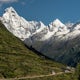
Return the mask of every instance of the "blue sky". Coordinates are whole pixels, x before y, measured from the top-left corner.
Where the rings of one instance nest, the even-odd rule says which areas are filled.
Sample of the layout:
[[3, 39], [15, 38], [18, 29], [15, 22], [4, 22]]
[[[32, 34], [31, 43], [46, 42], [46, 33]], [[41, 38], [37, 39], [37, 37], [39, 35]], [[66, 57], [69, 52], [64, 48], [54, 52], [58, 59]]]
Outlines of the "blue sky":
[[80, 21], [80, 0], [0, 0], [0, 15], [1, 17], [3, 13], [5, 8], [12, 6], [17, 11], [20, 16], [22, 16], [28, 20], [42, 21], [44, 24], [48, 24], [57, 18], [59, 19], [64, 23], [69, 21], [71, 22], [75, 22]]

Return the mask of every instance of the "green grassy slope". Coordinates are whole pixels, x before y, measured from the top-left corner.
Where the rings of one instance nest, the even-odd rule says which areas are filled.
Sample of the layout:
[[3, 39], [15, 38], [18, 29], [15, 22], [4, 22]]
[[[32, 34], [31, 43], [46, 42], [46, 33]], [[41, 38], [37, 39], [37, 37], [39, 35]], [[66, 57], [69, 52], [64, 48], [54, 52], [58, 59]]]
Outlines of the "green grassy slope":
[[75, 78], [76, 77], [71, 74], [62, 74], [60, 75], [53, 76], [47, 77], [38, 78], [30, 79], [19, 79], [22, 80], [78, 80]]
[[11, 34], [11, 33], [7, 31], [3, 24], [0, 22], [0, 78], [4, 78], [3, 77], [7, 78], [16, 77], [26, 76], [30, 75], [28, 76], [35, 75], [50, 74], [52, 71], [53, 69], [55, 72], [59, 72], [63, 69], [61, 68], [65, 68], [65, 66], [61, 64], [54, 62], [44, 58], [45, 57], [39, 56], [30, 50], [26, 48], [22, 42], [17, 38]]

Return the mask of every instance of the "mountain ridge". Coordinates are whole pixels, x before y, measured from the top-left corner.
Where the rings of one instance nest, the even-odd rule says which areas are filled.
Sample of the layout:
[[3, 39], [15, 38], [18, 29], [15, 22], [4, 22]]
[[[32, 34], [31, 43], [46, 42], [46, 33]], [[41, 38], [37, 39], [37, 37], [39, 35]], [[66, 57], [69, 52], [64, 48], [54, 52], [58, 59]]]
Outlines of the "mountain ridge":
[[[73, 57], [74, 55], [76, 56], [79, 51], [80, 51], [79, 47], [77, 47], [78, 49], [79, 50], [74, 52], [76, 53], [73, 52], [75, 51], [71, 52], [74, 53], [73, 56], [72, 55], [73, 54], [70, 53], [73, 48], [77, 46], [76, 45], [78, 46], [80, 45], [76, 42], [79, 42], [79, 39], [77, 38], [80, 34], [80, 23], [76, 24], [76, 25], [74, 24], [69, 28], [58, 19], [57, 19], [52, 22], [47, 26], [45, 26], [42, 22], [30, 21], [25, 20], [23, 17], [19, 16], [15, 10], [13, 9], [15, 8], [9, 7], [11, 8], [7, 8], [6, 11], [1, 18], [2, 23], [4, 24], [7, 29], [17, 37], [23, 41], [28, 47], [31, 47], [45, 55], [49, 57], [50, 58], [54, 59], [58, 61], [60, 61], [69, 65], [73, 65], [77, 63], [77, 59], [76, 62], [74, 58], [76, 57]], [[67, 59], [71, 59], [73, 62], [73, 63], [71, 62], [70, 64], [70, 60]], [[62, 56], [65, 56], [65, 58], [63, 57], [62, 59]], [[74, 42], [74, 43], [72, 42], [73, 40]], [[69, 47], [70, 49], [67, 48]], [[69, 56], [70, 54], [70, 57], [67, 56]], [[66, 57], [66, 61], [65, 59]]]

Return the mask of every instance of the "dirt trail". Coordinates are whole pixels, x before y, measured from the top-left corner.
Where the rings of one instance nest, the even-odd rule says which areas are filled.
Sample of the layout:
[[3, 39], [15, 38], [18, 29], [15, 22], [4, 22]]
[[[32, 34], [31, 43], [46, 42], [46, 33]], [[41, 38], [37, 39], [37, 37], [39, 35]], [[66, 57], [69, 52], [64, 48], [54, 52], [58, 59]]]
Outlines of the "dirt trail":
[[[60, 72], [58, 73], [45, 75], [34, 76], [30, 76], [17, 78], [12, 78], [4, 79], [0, 79], [1, 80], [18, 80], [31, 78], [36, 78], [45, 77], [58, 75], [66, 73], [64, 72]], [[73, 73], [71, 72], [65, 72], [68, 73]]]

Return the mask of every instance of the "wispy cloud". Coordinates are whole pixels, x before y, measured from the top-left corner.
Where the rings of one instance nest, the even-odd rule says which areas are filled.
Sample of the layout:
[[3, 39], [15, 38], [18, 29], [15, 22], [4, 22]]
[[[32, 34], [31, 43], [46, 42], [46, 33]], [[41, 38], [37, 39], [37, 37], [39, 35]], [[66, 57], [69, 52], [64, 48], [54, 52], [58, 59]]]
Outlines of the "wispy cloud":
[[25, 2], [21, 2], [22, 5], [26, 5], [26, 3]]
[[4, 4], [16, 2], [18, 2], [18, 0], [0, 0], [0, 6], [2, 6]]
[[13, 2], [17, 2], [19, 0], [0, 0], [0, 3], [8, 3]]
[[23, 5], [29, 4], [33, 4], [36, 0], [24, 0], [20, 3]]

